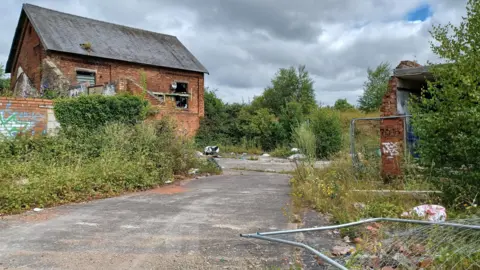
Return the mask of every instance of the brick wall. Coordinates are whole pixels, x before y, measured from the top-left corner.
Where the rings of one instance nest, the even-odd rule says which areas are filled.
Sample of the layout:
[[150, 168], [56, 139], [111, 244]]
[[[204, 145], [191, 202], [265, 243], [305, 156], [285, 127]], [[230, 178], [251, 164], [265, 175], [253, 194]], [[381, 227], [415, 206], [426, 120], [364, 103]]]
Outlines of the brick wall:
[[52, 107], [54, 106], [52, 100], [17, 98], [12, 98], [0, 97], [0, 136], [11, 137], [19, 133], [24, 133], [33, 135], [44, 134], [49, 134], [53, 132], [55, 128], [59, 126], [55, 118]]
[[[386, 178], [399, 175], [402, 173], [401, 169], [403, 157], [404, 141], [404, 118], [396, 118], [394, 119], [385, 119], [381, 120], [380, 128], [381, 136], [382, 162], [382, 176]], [[384, 95], [381, 108], [381, 116], [392, 116], [398, 114], [397, 107], [397, 87], [399, 83], [399, 78], [393, 77], [389, 80], [387, 93]]]
[[32, 82], [37, 90], [40, 89], [41, 75], [41, 64], [44, 57], [45, 59], [45, 51], [42, 45], [39, 37], [33, 28], [31, 24], [27, 18], [25, 24], [22, 31], [19, 50], [17, 50], [17, 57], [13, 64], [11, 72], [11, 84], [12, 90], [15, 85], [17, 76], [18, 68], [21, 67], [25, 73], [29, 78]]
[[[40, 90], [42, 71], [41, 67], [43, 59], [47, 57], [55, 63], [71, 84], [76, 84], [76, 73], [77, 69], [83, 69], [95, 71], [96, 77], [96, 84], [101, 85], [111, 82], [120, 82], [129, 79], [140, 85], [141, 72], [145, 72], [147, 85], [147, 89], [154, 92], [170, 92], [170, 86], [173, 81], [184, 82], [188, 83], [188, 93], [191, 93], [191, 97], [188, 102], [188, 110], [179, 110], [174, 104], [173, 99], [167, 99], [165, 104], [159, 104], [155, 99], [149, 98], [152, 103], [158, 107], [162, 111], [157, 118], [167, 114], [171, 114], [175, 116], [179, 125], [187, 128], [189, 134], [194, 134], [199, 126], [200, 117], [204, 117], [204, 73], [192, 72], [166, 68], [135, 64], [119, 61], [101, 59], [85, 56], [74, 56], [69, 54], [54, 52], [45, 52], [41, 44], [39, 37], [27, 19], [22, 31], [22, 37], [20, 41], [20, 48], [17, 52], [17, 60], [14, 62], [11, 75], [11, 84], [13, 89], [17, 74], [18, 67], [21, 66], [25, 73], [33, 83], [36, 89]], [[125, 85], [128, 87], [133, 85]]]
[[76, 69], [83, 69], [95, 71], [96, 77], [96, 84], [104, 84], [108, 82], [117, 82], [119, 92], [127, 90], [133, 92], [137, 92], [141, 91], [140, 85], [141, 75], [143, 71], [146, 78], [147, 87], [148, 91], [168, 93], [171, 92], [170, 88], [172, 81], [184, 82], [188, 83], [188, 92], [191, 96], [188, 101], [188, 110], [176, 108], [173, 98], [167, 98], [165, 103], [161, 104], [153, 97], [147, 96], [154, 106], [155, 104], [161, 112], [156, 118], [160, 118], [167, 114], [174, 116], [178, 125], [188, 128], [188, 134], [194, 134], [199, 127], [200, 117], [204, 116], [204, 73], [183, 71], [159, 67], [154, 67], [110, 60], [105, 60], [85, 57], [80, 58], [65, 54], [57, 53], [50, 53], [49, 57], [73, 84], [76, 80]]

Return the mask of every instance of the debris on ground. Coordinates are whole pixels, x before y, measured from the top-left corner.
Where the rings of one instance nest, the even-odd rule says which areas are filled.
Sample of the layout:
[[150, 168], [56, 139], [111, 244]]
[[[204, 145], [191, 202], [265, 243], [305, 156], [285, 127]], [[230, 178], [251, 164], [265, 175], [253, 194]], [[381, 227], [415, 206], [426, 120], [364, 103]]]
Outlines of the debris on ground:
[[334, 246], [331, 251], [332, 255], [336, 256], [340, 256], [349, 254], [353, 254], [355, 252], [355, 248], [350, 246]]
[[194, 168], [190, 169], [188, 173], [191, 175], [194, 175], [199, 173], [199, 169], [197, 168]]
[[366, 205], [363, 203], [355, 202], [353, 205], [355, 209], [361, 210], [365, 209]]
[[292, 148], [290, 151], [294, 153], [298, 153], [300, 150], [297, 148]]
[[204, 153], [206, 155], [216, 155], [218, 154], [220, 149], [219, 148], [218, 146], [207, 146], [206, 148], [205, 146]]
[[270, 154], [266, 153], [265, 153], [261, 156], [264, 157], [270, 157]]
[[301, 154], [294, 154], [288, 157], [289, 160], [298, 160], [305, 159], [306, 157], [305, 155]]
[[447, 215], [445, 207], [438, 205], [421, 205], [413, 208], [412, 211], [402, 213], [402, 217], [408, 217], [415, 216], [422, 217], [430, 221], [435, 222], [443, 222], [447, 219]]
[[33, 211], [35, 212], [39, 212], [44, 210], [41, 208], [34, 208]]

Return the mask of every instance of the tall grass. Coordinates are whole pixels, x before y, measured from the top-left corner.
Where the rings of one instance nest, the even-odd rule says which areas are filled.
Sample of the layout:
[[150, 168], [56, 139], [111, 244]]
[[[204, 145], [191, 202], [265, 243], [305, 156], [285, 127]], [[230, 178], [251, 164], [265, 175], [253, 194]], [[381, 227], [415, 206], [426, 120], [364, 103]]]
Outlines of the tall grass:
[[316, 156], [317, 144], [317, 140], [315, 135], [307, 123], [304, 123], [294, 129], [293, 133], [294, 143], [301, 151], [306, 157], [306, 160], [310, 163], [315, 162]]
[[137, 125], [111, 124], [97, 130], [75, 129], [62, 130], [56, 137], [18, 137], [0, 142], [0, 213], [15, 213], [35, 207], [46, 207], [69, 202], [74, 202], [112, 196], [127, 191], [145, 190], [162, 184], [170, 180], [177, 174], [187, 174], [189, 169], [196, 166], [198, 162], [195, 157], [194, 147], [191, 140], [176, 136], [172, 123], [167, 121], [151, 123], [142, 123]]

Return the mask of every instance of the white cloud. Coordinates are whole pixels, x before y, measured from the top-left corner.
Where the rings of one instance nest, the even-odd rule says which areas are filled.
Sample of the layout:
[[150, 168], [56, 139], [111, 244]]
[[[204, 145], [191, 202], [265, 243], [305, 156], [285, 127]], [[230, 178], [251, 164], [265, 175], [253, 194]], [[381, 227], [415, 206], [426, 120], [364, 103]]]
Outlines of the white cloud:
[[[380, 0], [327, 0], [323, 1], [303, 0], [298, 1], [276, 0], [245, 0], [241, 1], [227, 0], [102, 0], [32, 0], [30, 3], [75, 14], [151, 30], [177, 36], [210, 71], [206, 78], [206, 86], [218, 89], [219, 96], [230, 102], [247, 100], [261, 93], [279, 68], [294, 65], [305, 64], [315, 81], [317, 99], [323, 103], [332, 104], [339, 98], [346, 98], [354, 104], [361, 93], [367, 67], [374, 67], [383, 61], [389, 61], [395, 67], [400, 60], [416, 60], [422, 63], [435, 59], [429, 48], [430, 36], [428, 32], [432, 24], [458, 23], [465, 12], [465, 0], [406, 0], [402, 1]], [[0, 39], [0, 62], [6, 63], [21, 6], [21, 1], [5, 0], [0, 11], [1, 34]], [[425, 3], [431, 4], [433, 16], [424, 22], [405, 22], [404, 17], [409, 11]]]

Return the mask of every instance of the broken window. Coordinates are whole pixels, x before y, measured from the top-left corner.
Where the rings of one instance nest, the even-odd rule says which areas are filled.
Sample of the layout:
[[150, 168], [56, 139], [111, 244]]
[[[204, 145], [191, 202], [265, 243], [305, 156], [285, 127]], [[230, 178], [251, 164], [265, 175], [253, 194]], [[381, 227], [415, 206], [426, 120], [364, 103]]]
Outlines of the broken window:
[[86, 83], [88, 83], [88, 86], [95, 86], [96, 81], [95, 78], [95, 72], [91, 71], [76, 70], [76, 79], [79, 84]]
[[180, 108], [187, 109], [188, 107], [188, 100], [189, 96], [188, 91], [188, 84], [183, 82], [176, 82], [174, 87], [173, 88], [175, 95], [176, 108]]

